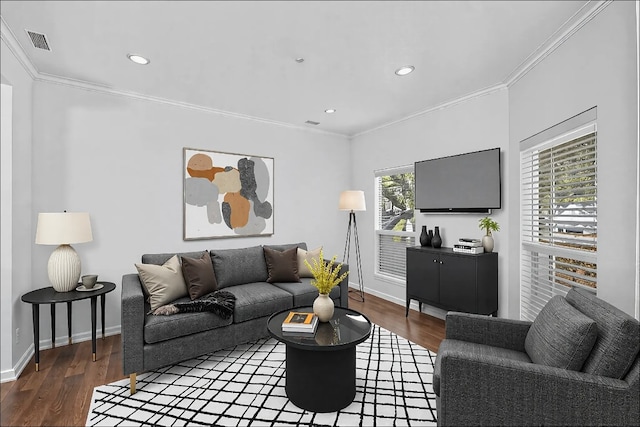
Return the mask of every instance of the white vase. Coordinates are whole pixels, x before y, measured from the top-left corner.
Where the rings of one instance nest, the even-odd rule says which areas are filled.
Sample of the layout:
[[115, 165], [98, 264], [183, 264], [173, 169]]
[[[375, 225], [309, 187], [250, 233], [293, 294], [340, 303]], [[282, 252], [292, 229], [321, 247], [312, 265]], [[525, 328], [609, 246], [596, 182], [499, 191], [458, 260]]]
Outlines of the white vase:
[[319, 294], [315, 300], [313, 304], [313, 312], [317, 315], [320, 322], [328, 322], [332, 318], [334, 311], [334, 303], [328, 294]]
[[482, 239], [482, 244], [485, 252], [492, 252], [494, 248], [494, 240], [492, 236], [490, 235], [484, 235]]

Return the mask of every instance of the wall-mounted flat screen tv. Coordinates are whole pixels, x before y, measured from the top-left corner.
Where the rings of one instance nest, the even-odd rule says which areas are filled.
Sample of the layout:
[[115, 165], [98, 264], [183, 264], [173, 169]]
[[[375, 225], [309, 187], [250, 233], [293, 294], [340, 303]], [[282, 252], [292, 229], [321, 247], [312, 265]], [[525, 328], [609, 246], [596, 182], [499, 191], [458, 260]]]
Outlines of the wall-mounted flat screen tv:
[[415, 208], [426, 213], [447, 213], [489, 213], [493, 209], [501, 209], [501, 173], [500, 148], [486, 150], [415, 162]]

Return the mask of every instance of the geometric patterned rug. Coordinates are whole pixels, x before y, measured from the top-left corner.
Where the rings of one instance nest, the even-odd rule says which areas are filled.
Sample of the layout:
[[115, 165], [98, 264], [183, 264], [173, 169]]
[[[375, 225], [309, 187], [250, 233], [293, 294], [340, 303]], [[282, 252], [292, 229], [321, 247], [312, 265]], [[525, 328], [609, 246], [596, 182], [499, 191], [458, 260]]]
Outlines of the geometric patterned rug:
[[129, 378], [95, 388], [86, 426], [146, 426], [150, 425], [185, 426], [207, 425], [236, 426], [421, 426], [436, 424], [436, 404], [432, 386], [432, 375], [436, 354], [374, 324], [369, 339], [356, 347], [356, 395], [352, 404], [337, 412], [317, 413], [302, 410], [291, 403], [285, 395], [285, 345], [272, 338], [266, 338], [137, 375], [137, 393], [130, 395]]

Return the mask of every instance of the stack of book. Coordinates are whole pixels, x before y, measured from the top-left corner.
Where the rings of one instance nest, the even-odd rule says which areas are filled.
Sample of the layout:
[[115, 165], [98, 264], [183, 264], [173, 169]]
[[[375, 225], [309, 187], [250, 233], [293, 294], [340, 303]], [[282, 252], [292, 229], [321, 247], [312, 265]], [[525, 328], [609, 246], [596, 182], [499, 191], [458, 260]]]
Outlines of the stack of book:
[[318, 324], [318, 317], [313, 313], [291, 311], [282, 323], [282, 331], [287, 333], [306, 334], [314, 334]]
[[484, 252], [484, 248], [483, 248], [481, 240], [478, 239], [462, 238], [457, 242], [459, 243], [454, 244], [453, 251], [456, 252], [466, 253], [473, 254], [480, 254]]

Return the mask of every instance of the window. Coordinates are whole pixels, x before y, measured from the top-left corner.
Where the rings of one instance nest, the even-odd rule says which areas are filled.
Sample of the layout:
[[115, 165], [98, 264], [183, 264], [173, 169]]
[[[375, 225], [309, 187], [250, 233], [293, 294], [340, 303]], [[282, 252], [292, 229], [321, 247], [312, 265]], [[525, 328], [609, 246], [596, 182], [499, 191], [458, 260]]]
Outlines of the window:
[[523, 142], [521, 149], [521, 240], [522, 247], [521, 268], [521, 318], [532, 321], [547, 301], [555, 295], [565, 295], [571, 287], [581, 287], [595, 292], [597, 285], [597, 138], [594, 108]]
[[413, 165], [384, 170], [375, 172], [376, 204], [376, 268], [375, 273], [399, 280], [405, 281], [406, 263], [406, 247], [413, 246], [415, 241], [414, 224], [414, 169]]

